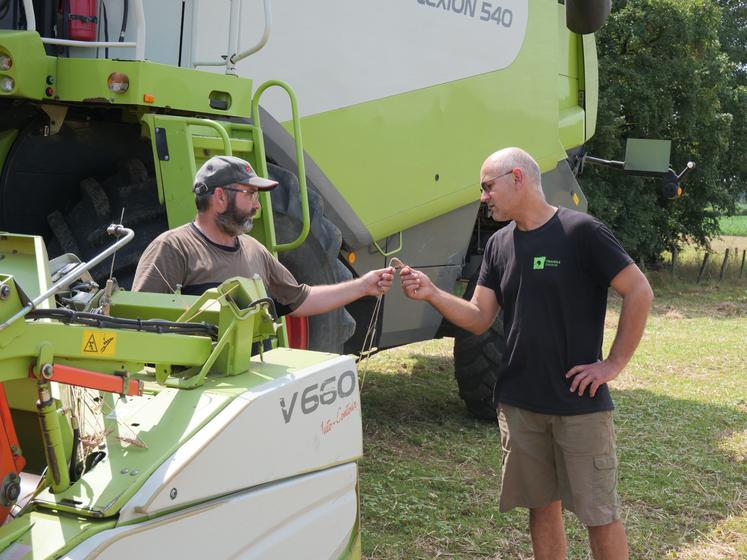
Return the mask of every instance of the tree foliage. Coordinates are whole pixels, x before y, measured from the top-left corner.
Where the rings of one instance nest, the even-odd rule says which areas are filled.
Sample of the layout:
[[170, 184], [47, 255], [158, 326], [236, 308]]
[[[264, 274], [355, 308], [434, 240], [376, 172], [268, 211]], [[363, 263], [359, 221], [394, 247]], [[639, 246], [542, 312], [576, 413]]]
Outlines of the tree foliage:
[[580, 180], [589, 199], [590, 211], [610, 225], [628, 250], [638, 258], [655, 262], [663, 251], [689, 240], [705, 245], [718, 231], [717, 214], [733, 212], [736, 193], [743, 191], [747, 174], [747, 159], [742, 152], [747, 144], [747, 90], [745, 86], [745, 22], [745, 0], [616, 0], [609, 20], [598, 36], [600, 86], [597, 131], [589, 146], [590, 154], [611, 159], [623, 159], [626, 138], [660, 138], [672, 140], [671, 166], [679, 172], [690, 159], [698, 165], [686, 182], [686, 195], [675, 201], [666, 201], [661, 197], [660, 181], [628, 176], [608, 169], [587, 167]]

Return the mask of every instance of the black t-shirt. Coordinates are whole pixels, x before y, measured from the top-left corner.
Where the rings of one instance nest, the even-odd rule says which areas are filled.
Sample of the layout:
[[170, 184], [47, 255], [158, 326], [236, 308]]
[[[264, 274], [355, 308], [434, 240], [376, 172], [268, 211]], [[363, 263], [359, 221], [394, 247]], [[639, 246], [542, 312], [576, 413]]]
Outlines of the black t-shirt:
[[574, 366], [602, 360], [602, 342], [608, 287], [612, 279], [633, 261], [607, 227], [591, 216], [561, 207], [547, 223], [532, 231], [521, 231], [512, 223], [495, 233], [487, 243], [478, 284], [493, 289], [502, 308], [507, 347], [503, 356], [494, 400], [540, 413], [564, 415], [580, 414], [613, 409], [613, 404], [606, 384], [600, 387], [594, 398], [589, 397], [589, 390], [581, 397], [569, 391], [572, 379], [565, 379], [565, 373]]

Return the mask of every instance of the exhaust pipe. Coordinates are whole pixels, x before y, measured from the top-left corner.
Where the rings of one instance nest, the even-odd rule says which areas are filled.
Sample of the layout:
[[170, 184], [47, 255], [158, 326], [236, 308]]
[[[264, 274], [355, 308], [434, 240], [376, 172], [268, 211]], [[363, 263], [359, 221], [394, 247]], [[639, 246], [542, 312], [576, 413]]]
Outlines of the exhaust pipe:
[[611, 10], [611, 0], [565, 0], [566, 12], [566, 24], [569, 30], [575, 33], [582, 34], [588, 34], [596, 32], [603, 26], [609, 15]]

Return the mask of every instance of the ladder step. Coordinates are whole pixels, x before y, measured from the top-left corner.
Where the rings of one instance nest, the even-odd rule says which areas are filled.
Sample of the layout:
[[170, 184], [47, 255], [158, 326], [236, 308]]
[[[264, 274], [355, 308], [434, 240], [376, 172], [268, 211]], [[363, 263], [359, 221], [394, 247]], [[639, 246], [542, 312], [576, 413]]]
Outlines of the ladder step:
[[[193, 135], [192, 141], [194, 148], [213, 150], [218, 151], [224, 148], [222, 139], [216, 136]], [[252, 140], [246, 139], [231, 138], [231, 147], [234, 152], [245, 153], [249, 153], [253, 151], [254, 142]]]

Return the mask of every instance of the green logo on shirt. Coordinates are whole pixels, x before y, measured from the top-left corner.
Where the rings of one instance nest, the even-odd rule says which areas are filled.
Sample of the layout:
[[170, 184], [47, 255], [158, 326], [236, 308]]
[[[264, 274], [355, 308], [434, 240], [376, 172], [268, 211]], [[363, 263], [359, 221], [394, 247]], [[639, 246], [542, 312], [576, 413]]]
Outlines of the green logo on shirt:
[[553, 267], [558, 267], [562, 261], [555, 259], [549, 259], [544, 256], [537, 256], [533, 258], [533, 270], [542, 270], [546, 268]]

